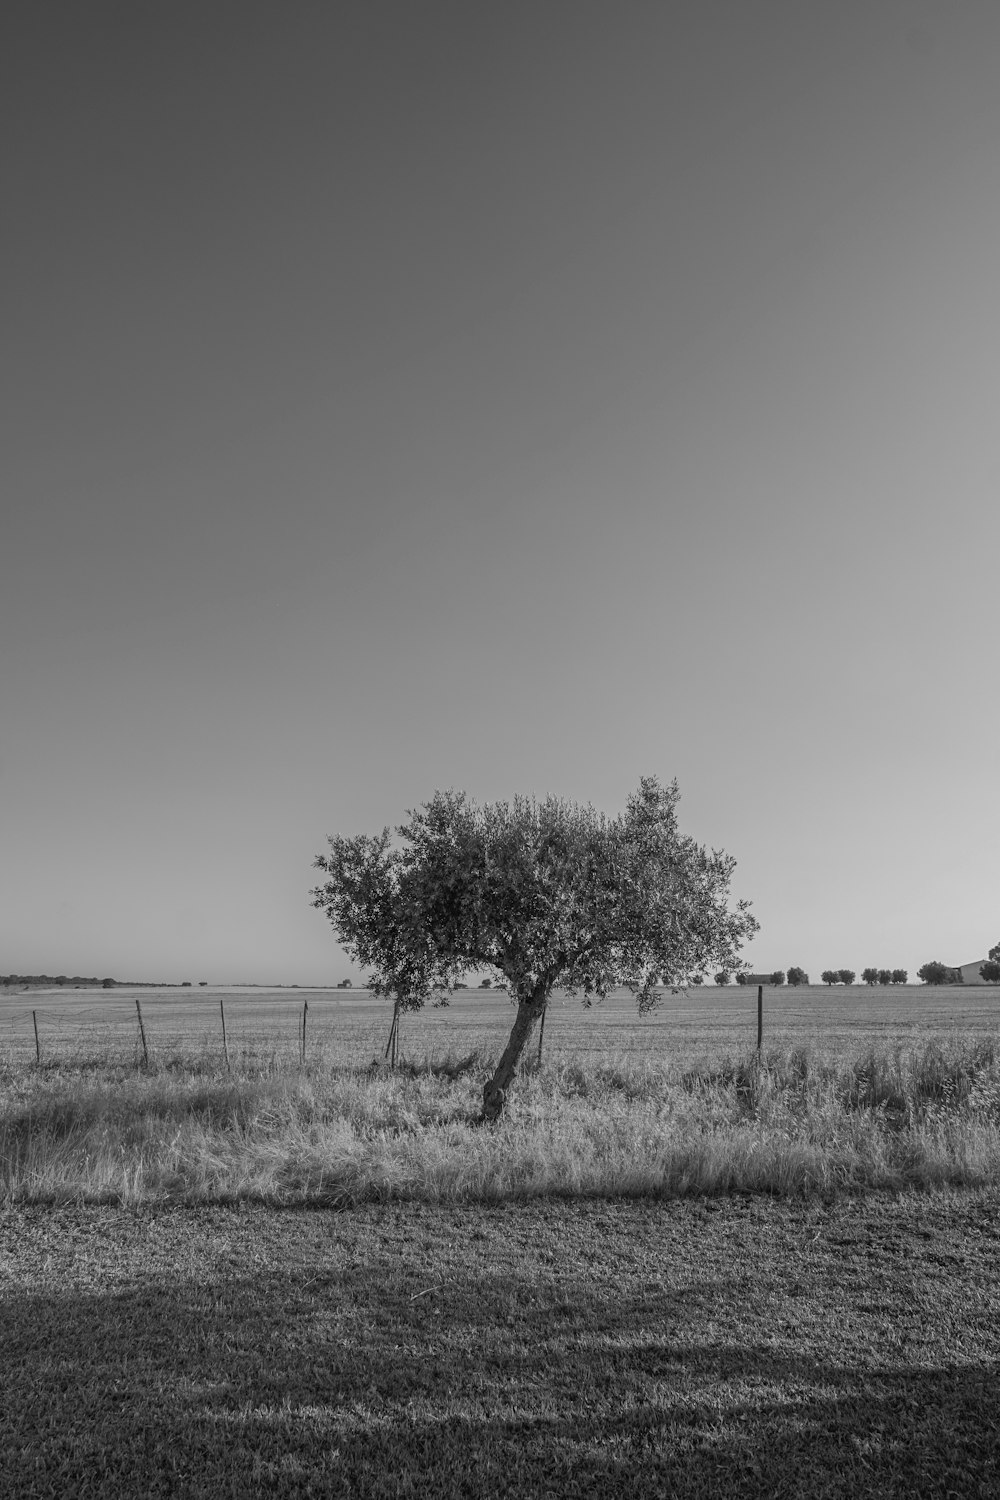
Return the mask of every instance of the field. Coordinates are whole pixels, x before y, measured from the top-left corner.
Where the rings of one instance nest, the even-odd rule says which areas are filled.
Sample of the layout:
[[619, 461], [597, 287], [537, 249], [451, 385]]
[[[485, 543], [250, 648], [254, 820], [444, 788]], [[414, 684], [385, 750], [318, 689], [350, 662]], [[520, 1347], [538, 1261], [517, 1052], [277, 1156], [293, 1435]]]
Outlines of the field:
[[[360, 991], [237, 988], [188, 990], [174, 988], [0, 992], [0, 1047], [11, 1062], [35, 1059], [32, 1011], [37, 1019], [42, 1062], [138, 1060], [141, 1055], [136, 1000], [140, 1005], [152, 1059], [183, 1055], [223, 1061], [220, 1001], [224, 1007], [230, 1059], [250, 1066], [299, 1060], [303, 1004], [307, 1004], [306, 1057], [328, 1065], [363, 1066], [383, 1054], [389, 1030], [390, 1006]], [[918, 987], [819, 986], [765, 989], [764, 1034], [767, 1045], [806, 1045], [824, 1051], [858, 1048], [867, 1042], [904, 1042], [931, 1036], [996, 1036], [1000, 1019], [1000, 986]], [[659, 1061], [718, 1057], [746, 1049], [756, 1042], [756, 990], [708, 986], [676, 995], [666, 993], [656, 1013], [640, 1018], [631, 995], [618, 991], [586, 1010], [579, 1000], [556, 994], [546, 1017], [545, 1055], [582, 1058], [611, 1054]], [[401, 1018], [401, 1047], [410, 1058], [478, 1051], [485, 1056], [501, 1049], [512, 1022], [512, 1006], [505, 993], [471, 991], [457, 993], [448, 1009], [429, 1009]]]
[[[547, 1018], [541, 1067], [534, 1052], [497, 1127], [476, 1124], [478, 1093], [512, 1018], [506, 996], [470, 994], [446, 1010], [402, 1017], [400, 1067], [383, 1063], [390, 1012], [363, 995], [312, 991], [36, 993], [0, 997], [0, 1273], [8, 1399], [0, 1416], [0, 1492], [13, 1494], [330, 1495], [993, 1495], [1000, 1492], [1000, 990], [766, 990], [764, 1050], [756, 1056], [756, 992], [695, 990], [642, 1019], [623, 995], [591, 1010], [557, 1001]], [[149, 1058], [144, 1065], [135, 1003], [141, 1003]], [[223, 1058], [220, 1001], [225, 1005], [229, 1067]]]

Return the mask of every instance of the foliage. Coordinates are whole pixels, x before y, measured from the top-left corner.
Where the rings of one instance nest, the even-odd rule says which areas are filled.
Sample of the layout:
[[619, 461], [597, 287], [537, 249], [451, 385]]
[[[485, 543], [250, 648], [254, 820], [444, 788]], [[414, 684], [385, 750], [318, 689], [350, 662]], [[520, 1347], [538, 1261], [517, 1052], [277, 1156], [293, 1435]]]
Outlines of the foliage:
[[988, 960], [980, 966], [979, 973], [981, 978], [990, 983], [1000, 983], [1000, 961]]
[[519, 1010], [497, 1072], [484, 1091], [484, 1112], [491, 1118], [500, 1113], [517, 1061], [556, 984], [589, 1000], [620, 984], [635, 986], [640, 1013], [657, 1003], [657, 982], [684, 986], [712, 962], [736, 968], [741, 947], [759, 928], [745, 900], [729, 909], [729, 887], [735, 861], [720, 851], [708, 851], [677, 831], [677, 782], [665, 787], [649, 776], [629, 799], [624, 814], [614, 818], [552, 796], [540, 802], [526, 797], [478, 807], [463, 793], [439, 792], [396, 831], [402, 846], [393, 846], [388, 828], [377, 836], [329, 837], [330, 852], [314, 861], [327, 880], [312, 892], [313, 904], [326, 912], [343, 946], [358, 964], [372, 967], [375, 992], [396, 994], [403, 1008], [420, 1008], [436, 989], [451, 989], [469, 966], [490, 971], [507, 982]]
[[780, 986], [785, 984], [786, 977], [784, 971], [779, 970], [773, 972], [771, 976], [771, 983], [775, 986]]
[[962, 980], [961, 970], [947, 965], [939, 961], [929, 961], [920, 967], [917, 972], [917, 977], [924, 983], [934, 985], [961, 984]]
[[838, 971], [839, 981], [845, 985], [850, 985], [854, 983], [856, 976], [854, 971], [845, 968]]
[[867, 967], [862, 972], [862, 980], [865, 984], [875, 986], [879, 981], [879, 973], [877, 969], [872, 967]]
[[908, 980], [908, 974], [905, 969], [897, 968], [892, 971], [891, 981], [893, 985], [900, 984], [905, 985]]
[[714, 975], [714, 983], [718, 986], [728, 986], [731, 981], [731, 976], [729, 972], [725, 970], [721, 970]]
[[809, 984], [809, 977], [807, 972], [802, 968], [798, 966], [791, 966], [787, 972], [787, 981], [789, 985], [797, 987]]
[[821, 975], [821, 979], [824, 984], [831, 986], [840, 982], [840, 975], [839, 971], [829, 970], [824, 970]]

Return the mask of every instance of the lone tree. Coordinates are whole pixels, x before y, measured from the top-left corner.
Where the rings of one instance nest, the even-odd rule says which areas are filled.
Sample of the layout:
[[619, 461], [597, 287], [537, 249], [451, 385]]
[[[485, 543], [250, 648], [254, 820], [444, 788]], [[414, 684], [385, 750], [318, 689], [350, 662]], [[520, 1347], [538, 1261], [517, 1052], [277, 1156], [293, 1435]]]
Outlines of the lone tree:
[[714, 963], [727, 970], [738, 968], [740, 947], [760, 928], [745, 900], [729, 906], [729, 887], [735, 861], [721, 851], [708, 851], [677, 829], [678, 788], [646, 777], [616, 818], [552, 797], [540, 802], [526, 797], [478, 807], [462, 793], [439, 792], [397, 830], [399, 843], [394, 845], [387, 827], [378, 836], [329, 837], [329, 853], [314, 861], [327, 880], [311, 892], [314, 906], [325, 911], [345, 949], [360, 966], [372, 967], [374, 992], [394, 995], [402, 1008], [419, 1009], [435, 991], [451, 989], [470, 967], [488, 971], [509, 989], [516, 1013], [509, 1040], [483, 1095], [483, 1117], [490, 1121], [500, 1115], [519, 1060], [555, 986], [583, 995], [585, 1005], [619, 984], [634, 988], [640, 1013], [658, 1003], [657, 983], [681, 987]]
[[791, 966], [787, 972], [787, 982], [791, 986], [809, 985], [809, 977], [807, 972], [799, 966]]
[[980, 977], [987, 982], [996, 983], [1000, 982], [1000, 942], [990, 949], [987, 960], [980, 966], [979, 973]]
[[927, 985], [939, 985], [958, 984], [962, 982], [961, 970], [947, 965], [939, 961], [930, 961], [917, 969], [917, 977]]

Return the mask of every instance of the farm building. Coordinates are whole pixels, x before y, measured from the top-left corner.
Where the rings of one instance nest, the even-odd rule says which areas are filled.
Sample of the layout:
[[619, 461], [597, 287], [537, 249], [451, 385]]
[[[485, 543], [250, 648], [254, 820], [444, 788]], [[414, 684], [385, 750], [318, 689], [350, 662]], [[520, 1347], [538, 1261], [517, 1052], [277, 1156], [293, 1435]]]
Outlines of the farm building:
[[963, 965], [959, 967], [962, 983], [969, 984], [980, 984], [984, 982], [981, 978], [979, 972], [980, 967], [987, 962], [987, 958], [985, 957], [974, 962]]

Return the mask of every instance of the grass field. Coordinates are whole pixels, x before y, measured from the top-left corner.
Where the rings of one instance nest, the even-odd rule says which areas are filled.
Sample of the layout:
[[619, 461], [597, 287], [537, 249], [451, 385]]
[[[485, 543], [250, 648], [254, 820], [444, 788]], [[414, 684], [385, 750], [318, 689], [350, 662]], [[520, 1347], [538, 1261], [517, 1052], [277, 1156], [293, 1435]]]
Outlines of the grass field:
[[0, 1405], [0, 1492], [13, 1496], [423, 1496], [834, 1497], [995, 1496], [1000, 1490], [1000, 1197], [994, 1192], [792, 1201], [755, 1196], [659, 1201], [548, 1200], [493, 1206], [370, 1205], [350, 1212], [236, 1208], [13, 1207], [0, 1217], [0, 1285], [4, 1322], [5, 1399]]
[[[0, 1048], [11, 1063], [35, 1059], [34, 1010], [43, 1063], [79, 1060], [125, 1062], [141, 1057], [136, 1001], [140, 1002], [151, 1059], [194, 1054], [223, 1063], [220, 1002], [224, 1007], [231, 1060], [253, 1067], [269, 1059], [276, 1063], [298, 1060], [304, 1002], [308, 1005], [306, 1036], [307, 1060], [361, 1067], [383, 1054], [392, 1008], [363, 991], [172, 988], [0, 992]], [[953, 1035], [996, 1036], [1000, 1025], [1000, 986], [815, 987], [765, 989], [765, 1038], [768, 1044], [853, 1049], [865, 1043]], [[740, 1051], [756, 1042], [756, 990], [708, 986], [676, 995], [666, 994], [654, 1014], [639, 1017], [632, 996], [620, 991], [586, 1010], [579, 1000], [556, 994], [546, 1019], [546, 1056], [631, 1055], [657, 1060], [704, 1057]], [[477, 1050], [485, 1057], [501, 1049], [512, 1023], [512, 1006], [505, 993], [459, 991], [449, 1007], [403, 1015], [400, 1041], [405, 1055], [418, 1059]]]
[[[642, 1019], [624, 996], [588, 1011], [568, 1000], [551, 1008], [540, 1069], [533, 1057], [495, 1128], [476, 1124], [482, 1082], [511, 1023], [506, 996], [469, 995], [449, 1009], [402, 1017], [402, 1065], [381, 1063], [390, 1014], [384, 1003], [326, 992], [141, 992], [150, 1063], [143, 1067], [133, 993], [4, 995], [0, 1019], [0, 1289], [7, 1398], [0, 1406], [0, 1492], [28, 1496], [99, 1495], [726, 1496], [1000, 1494], [1000, 1051], [997, 989], [886, 991], [766, 991], [764, 1052], [756, 1056], [756, 993], [695, 990]], [[230, 1067], [222, 1059], [220, 998], [226, 1006]], [[38, 1016], [43, 1065], [36, 1066], [31, 1009]], [[300, 1065], [302, 1003], [308, 999], [305, 1067]]]

